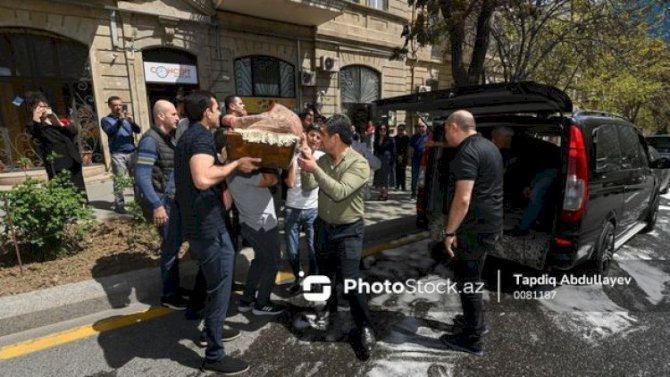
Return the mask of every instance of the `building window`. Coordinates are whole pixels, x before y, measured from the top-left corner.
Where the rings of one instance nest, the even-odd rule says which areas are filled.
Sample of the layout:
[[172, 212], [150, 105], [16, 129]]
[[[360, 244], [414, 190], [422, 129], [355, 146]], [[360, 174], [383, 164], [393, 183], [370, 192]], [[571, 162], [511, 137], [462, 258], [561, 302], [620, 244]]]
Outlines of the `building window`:
[[349, 0], [350, 2], [358, 4], [367, 5], [368, 7], [380, 10], [387, 11], [388, 9], [388, 0]]
[[293, 65], [282, 60], [268, 56], [250, 56], [236, 59], [234, 64], [236, 85], [236, 94], [243, 97], [286, 97], [294, 98], [296, 93], [295, 86], [295, 70]]
[[346, 66], [339, 72], [341, 96], [342, 103], [370, 103], [380, 98], [380, 73], [370, 68], [362, 66]]

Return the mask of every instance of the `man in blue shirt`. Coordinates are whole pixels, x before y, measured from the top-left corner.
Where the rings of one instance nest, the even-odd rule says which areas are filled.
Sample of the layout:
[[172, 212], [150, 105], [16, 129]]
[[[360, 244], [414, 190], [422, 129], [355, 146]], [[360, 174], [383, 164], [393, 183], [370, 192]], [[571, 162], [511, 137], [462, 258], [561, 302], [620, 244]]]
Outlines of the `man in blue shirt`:
[[173, 177], [175, 140], [174, 133], [179, 118], [175, 107], [171, 102], [160, 100], [155, 103], [153, 110], [154, 126], [144, 134], [138, 145], [137, 159], [134, 171], [135, 182], [137, 187], [138, 198], [146, 220], [153, 223], [158, 229], [162, 237], [161, 250], [161, 275], [163, 284], [162, 305], [177, 310], [183, 310], [186, 306], [179, 292], [180, 285], [179, 278], [178, 252], [182, 243], [180, 216], [179, 208], [174, 203], [175, 186]]
[[217, 153], [214, 136], [211, 131], [219, 126], [221, 115], [217, 99], [212, 93], [204, 91], [196, 91], [186, 97], [185, 109], [191, 125], [180, 138], [175, 151], [175, 168], [176, 200], [181, 212], [181, 224], [184, 237], [189, 243], [191, 253], [196, 256], [206, 283], [208, 297], [205, 308], [205, 327], [207, 347], [202, 369], [215, 371], [227, 375], [242, 373], [250, 368], [244, 361], [225, 355], [222, 339], [224, 322], [230, 298], [233, 278], [234, 250], [224, 221], [225, 211], [222, 199], [221, 182], [237, 170], [247, 173], [256, 170], [260, 159], [244, 157], [224, 165], [217, 163]]
[[428, 137], [427, 132], [427, 124], [420, 119], [419, 120], [417, 131], [410, 139], [409, 144], [411, 151], [412, 158], [411, 161], [411, 197], [412, 199], [416, 198], [421, 159], [425, 148], [426, 141]]
[[[112, 171], [115, 177], [120, 177], [124, 176], [132, 171], [131, 160], [132, 153], [135, 151], [135, 145], [133, 133], [141, 133], [140, 126], [135, 123], [131, 114], [123, 104], [122, 100], [117, 96], [110, 96], [107, 102], [111, 112], [108, 116], [101, 119], [101, 127], [108, 137], [110, 152], [112, 156]], [[122, 214], [126, 214], [123, 190], [115, 181], [114, 193], [115, 197], [115, 212]]]

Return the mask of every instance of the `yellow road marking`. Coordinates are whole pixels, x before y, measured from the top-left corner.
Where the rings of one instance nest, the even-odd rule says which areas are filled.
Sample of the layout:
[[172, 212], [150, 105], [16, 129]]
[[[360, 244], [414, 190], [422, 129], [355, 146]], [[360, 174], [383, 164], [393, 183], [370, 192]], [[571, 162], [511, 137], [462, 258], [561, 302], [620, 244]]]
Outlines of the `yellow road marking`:
[[[10, 345], [0, 348], [0, 360], [6, 360], [43, 350], [96, 335], [103, 332], [108, 331], [138, 323], [163, 316], [174, 311], [164, 307], [153, 307], [148, 310], [132, 314], [106, 319], [91, 325], [87, 325], [38, 338]], [[420, 233], [402, 239], [368, 248], [363, 251], [363, 256], [369, 256], [391, 248], [399, 247], [411, 243], [416, 242], [426, 237], [426, 233]], [[286, 270], [278, 272], [276, 279], [276, 284], [280, 284], [294, 280], [293, 272]]]
[[154, 307], [142, 312], [132, 314], [103, 320], [95, 324], [87, 325], [42, 337], [7, 346], [0, 348], [0, 360], [6, 360], [17, 357], [74, 341], [96, 335], [103, 332], [108, 331], [162, 316], [163, 316], [173, 311], [164, 307]]

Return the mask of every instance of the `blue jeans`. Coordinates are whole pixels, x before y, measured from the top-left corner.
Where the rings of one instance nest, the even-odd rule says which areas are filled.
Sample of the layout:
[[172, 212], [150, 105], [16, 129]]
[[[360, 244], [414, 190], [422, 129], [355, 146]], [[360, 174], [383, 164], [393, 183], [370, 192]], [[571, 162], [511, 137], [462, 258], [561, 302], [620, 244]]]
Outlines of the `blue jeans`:
[[419, 177], [420, 167], [420, 161], [414, 161], [413, 159], [411, 166], [411, 195], [416, 196], [417, 194], [418, 181]]
[[[364, 226], [363, 219], [350, 224], [331, 225], [319, 218], [315, 222], [316, 230], [317, 260], [319, 264], [319, 273], [329, 277], [334, 287], [345, 279], [357, 280], [360, 276], [360, 264], [362, 253]], [[353, 319], [356, 327], [360, 330], [371, 325], [370, 315], [366, 295], [355, 291], [348, 293], [345, 296], [349, 302]], [[337, 293], [333, 292], [327, 302], [327, 310], [333, 313], [337, 311]]]
[[257, 290], [258, 292], [255, 300], [258, 307], [266, 305], [269, 301], [272, 290], [274, 287], [278, 270], [280, 255], [280, 240], [278, 226], [267, 231], [263, 229], [255, 230], [243, 222], [241, 225], [241, 232], [243, 236], [250, 244], [254, 251], [254, 258], [251, 262], [247, 277], [242, 299], [247, 302], [253, 302]]
[[317, 208], [309, 209], [300, 209], [285, 207], [285, 232], [286, 238], [288, 259], [294, 274], [297, 279], [301, 270], [300, 257], [300, 229], [303, 225], [307, 243], [309, 260], [309, 274], [318, 274], [314, 244], [314, 225], [318, 212]]
[[546, 212], [547, 207], [552, 205], [550, 198], [554, 189], [555, 183], [558, 177], [558, 169], [550, 168], [541, 171], [536, 174], [532, 180], [530, 186], [530, 195], [529, 202], [518, 225], [518, 229], [526, 231], [529, 230], [535, 225], [536, 221], [542, 217]]
[[205, 355], [207, 361], [219, 361], [225, 356], [222, 340], [222, 331], [231, 295], [233, 277], [234, 257], [235, 253], [228, 232], [223, 229], [216, 239], [204, 240], [190, 240], [190, 251], [196, 256], [207, 286], [207, 300], [204, 313], [205, 330], [208, 342]]
[[168, 223], [160, 228], [159, 231], [162, 237], [161, 248], [161, 275], [163, 286], [163, 297], [173, 296], [179, 294], [180, 285], [178, 252], [183, 242], [181, 227], [181, 221], [180, 210], [174, 199], [165, 194], [162, 201], [165, 209], [168, 214]]

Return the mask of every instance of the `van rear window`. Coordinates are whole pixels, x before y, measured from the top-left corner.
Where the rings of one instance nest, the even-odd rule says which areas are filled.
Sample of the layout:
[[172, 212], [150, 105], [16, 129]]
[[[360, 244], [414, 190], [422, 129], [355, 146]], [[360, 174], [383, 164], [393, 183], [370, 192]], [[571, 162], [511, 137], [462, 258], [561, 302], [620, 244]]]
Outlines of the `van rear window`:
[[648, 144], [656, 148], [657, 150], [662, 151], [666, 151], [670, 150], [670, 136], [666, 137], [651, 137], [647, 138], [647, 140]]

